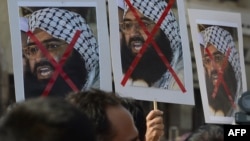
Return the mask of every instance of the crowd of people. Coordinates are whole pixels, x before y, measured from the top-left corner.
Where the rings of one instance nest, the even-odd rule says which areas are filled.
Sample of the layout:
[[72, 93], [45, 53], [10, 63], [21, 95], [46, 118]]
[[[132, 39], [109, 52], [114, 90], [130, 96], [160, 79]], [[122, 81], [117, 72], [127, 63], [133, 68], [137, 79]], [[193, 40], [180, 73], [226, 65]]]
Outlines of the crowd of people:
[[129, 103], [127, 98], [120, 97], [118, 94], [97, 89], [92, 89], [87, 91], [75, 92], [69, 93], [65, 98], [45, 97], [41, 97], [31, 98], [21, 102], [19, 102], [14, 105], [1, 117], [0, 126], [0, 141], [35, 141], [33, 140], [41, 141], [65, 141], [72, 140], [79, 141], [77, 140], [100, 141], [158, 141], [163, 136], [164, 132], [163, 118], [162, 117], [163, 112], [159, 110], [152, 110], [146, 117], [144, 109], [140, 105], [136, 104], [136, 100], [132, 99], [131, 98]]
[[[68, 94], [65, 98], [47, 97], [38, 97], [15, 103], [0, 119], [0, 141], [66, 141], [70, 140], [75, 141], [160, 141], [164, 135], [164, 131], [165, 127], [163, 121], [163, 112], [158, 109], [152, 109], [148, 114], [138, 102], [138, 101], [132, 98], [124, 97], [119, 96], [117, 93], [105, 91], [98, 89], [91, 89], [86, 91], [72, 92]], [[187, 136], [185, 141], [223, 141], [224, 131], [221, 126], [208, 124], [200, 127], [188, 136]]]

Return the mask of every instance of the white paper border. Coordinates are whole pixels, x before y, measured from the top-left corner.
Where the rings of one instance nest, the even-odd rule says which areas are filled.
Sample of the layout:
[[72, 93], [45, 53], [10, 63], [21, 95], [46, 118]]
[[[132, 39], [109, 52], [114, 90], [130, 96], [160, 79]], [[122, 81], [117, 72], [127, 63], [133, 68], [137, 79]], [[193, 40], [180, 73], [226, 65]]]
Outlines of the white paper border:
[[204, 72], [202, 61], [203, 60], [198, 58], [202, 58], [198, 38], [198, 33], [197, 24], [201, 24], [214, 25], [232, 27], [237, 28], [238, 44], [237, 44], [240, 57], [241, 68], [242, 76], [242, 88], [243, 92], [247, 90], [246, 76], [245, 69], [244, 61], [243, 46], [243, 37], [241, 23], [241, 15], [238, 13], [227, 12], [215, 11], [206, 10], [192, 9], [188, 9], [189, 20], [191, 31], [194, 50], [198, 74], [200, 89], [205, 120], [206, 123], [225, 124], [235, 124], [234, 118], [234, 114], [230, 117], [224, 117], [214, 116], [210, 115], [207, 96], [207, 95]]
[[108, 91], [112, 91], [112, 80], [110, 50], [109, 40], [108, 33], [106, 3], [104, 0], [72, 0], [68, 1], [64, 0], [8, 0], [8, 8], [10, 25], [11, 37], [12, 48], [14, 77], [15, 85], [16, 101], [20, 101], [24, 100], [24, 89], [23, 76], [22, 74], [23, 70], [22, 53], [21, 44], [21, 40], [19, 24], [19, 7], [26, 6], [47, 7], [51, 6], [60, 7], [88, 7], [92, 6], [96, 8], [97, 32], [97, 36], [99, 48], [99, 54], [100, 76], [100, 89]]
[[167, 89], [139, 87], [125, 85], [124, 88], [120, 83], [123, 77], [121, 65], [120, 50], [120, 42], [118, 18], [118, 13], [117, 0], [109, 0], [108, 3], [109, 7], [110, 37], [112, 64], [113, 73], [114, 77], [115, 89], [121, 96], [132, 97], [139, 100], [153, 101], [154, 100], [161, 102], [181, 104], [194, 105], [193, 79], [191, 58], [187, 30], [186, 19], [184, 5], [184, 0], [177, 0], [178, 14], [178, 19], [180, 30], [182, 42], [183, 51], [184, 69], [184, 85], [187, 93], [183, 93], [180, 89], [180, 91], [169, 90]]

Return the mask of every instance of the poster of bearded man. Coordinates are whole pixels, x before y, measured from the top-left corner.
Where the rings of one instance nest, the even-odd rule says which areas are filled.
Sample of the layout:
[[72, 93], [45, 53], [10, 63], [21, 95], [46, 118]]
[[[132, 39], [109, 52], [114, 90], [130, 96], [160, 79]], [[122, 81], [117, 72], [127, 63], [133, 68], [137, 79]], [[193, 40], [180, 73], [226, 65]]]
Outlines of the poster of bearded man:
[[225, 124], [235, 124], [235, 113], [241, 111], [237, 103], [243, 92], [247, 91], [245, 68], [244, 61], [242, 28], [241, 17], [240, 13], [227, 12], [217, 11], [201, 10], [189, 9], [188, 11], [194, 49], [200, 88], [205, 121], [206, 123]]
[[16, 98], [17, 101], [34, 97], [43, 96], [49, 96], [64, 97], [70, 92], [75, 91], [83, 91], [95, 88], [112, 91], [111, 64], [109, 42], [107, 26], [107, 19], [105, 1], [93, 0], [73, 0], [69, 1], [59, 0], [13, 0], [8, 2], [9, 9], [11, 34], [15, 84]]
[[161, 102], [194, 105], [192, 68], [190, 51], [187, 30], [185, 15], [185, 1], [181, 0], [109, 0], [109, 13], [110, 31], [111, 51], [115, 90], [123, 96], [128, 96], [136, 99], [150, 101], [155, 100]]

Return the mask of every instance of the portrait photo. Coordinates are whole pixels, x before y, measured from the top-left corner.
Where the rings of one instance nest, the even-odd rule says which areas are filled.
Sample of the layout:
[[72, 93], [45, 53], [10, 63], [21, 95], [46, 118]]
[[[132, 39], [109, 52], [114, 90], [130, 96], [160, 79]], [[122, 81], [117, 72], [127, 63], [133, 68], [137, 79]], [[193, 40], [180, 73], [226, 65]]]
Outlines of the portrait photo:
[[[52, 0], [48, 1], [31, 0], [16, 0], [13, 2], [9, 2], [8, 5], [12, 7], [16, 5], [16, 9], [10, 10], [10, 18], [13, 52], [14, 68], [15, 84], [17, 99], [18, 100], [41, 96], [50, 96], [63, 97], [72, 92], [88, 90], [92, 88], [101, 88], [107, 90], [112, 90], [111, 66], [109, 44], [108, 37], [106, 7], [104, 1], [79, 0], [75, 0], [68, 2]], [[102, 28], [102, 30], [96, 30]], [[102, 21], [101, 23], [97, 21]]]
[[138, 0], [109, 0], [109, 7], [111, 46], [111, 51], [115, 90], [122, 94], [133, 97], [137, 99], [148, 100], [156, 99], [162, 102], [166, 102], [182, 104], [194, 104], [193, 89], [192, 72], [192, 67], [187, 32], [185, 16], [184, 1], [166, 0], [146, 0], [142, 1]]
[[[241, 19], [240, 14], [236, 13], [230, 13], [215, 11], [201, 11], [193, 9], [189, 11], [189, 18], [191, 27], [193, 44], [194, 44], [195, 57], [196, 61], [202, 100], [205, 117], [206, 122], [211, 123], [216, 123], [233, 124], [234, 122], [235, 113], [239, 111], [238, 101], [242, 93], [246, 91], [246, 82], [243, 50], [242, 39]], [[201, 16], [196, 13], [203, 14], [208, 16]]]

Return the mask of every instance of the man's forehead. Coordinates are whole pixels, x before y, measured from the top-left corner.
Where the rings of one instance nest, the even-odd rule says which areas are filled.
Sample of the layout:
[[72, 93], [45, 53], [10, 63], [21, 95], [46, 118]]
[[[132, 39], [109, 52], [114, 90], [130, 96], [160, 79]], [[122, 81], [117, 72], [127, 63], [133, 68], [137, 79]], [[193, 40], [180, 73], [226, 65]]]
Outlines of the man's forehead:
[[131, 9], [127, 9], [129, 10], [124, 13], [125, 14], [124, 17], [131, 16], [135, 17], [135, 14], [136, 14], [140, 16], [138, 17], [144, 16], [139, 10], [135, 9], [135, 13], [131, 10]]
[[[53, 38], [55, 38], [47, 32], [41, 29], [37, 28], [36, 28], [33, 33], [40, 42]], [[32, 39], [29, 39], [28, 42], [33, 42]]]
[[207, 53], [207, 49], [210, 53], [214, 52], [218, 51], [218, 50], [215, 45], [214, 45], [210, 43], [208, 44], [207, 44], [206, 48], [204, 48], [205, 53]]
[[206, 49], [205, 47], [203, 52], [205, 56], [209, 56], [209, 54], [214, 55], [225, 55], [217, 49], [214, 45], [210, 44], [211, 45], [208, 45]]
[[36, 34], [42, 32], [47, 32], [39, 28], [35, 28], [35, 31], [34, 29], [33, 34]]
[[151, 21], [153, 21], [141, 13], [137, 10], [136, 9], [136, 13], [135, 13], [130, 10], [128, 10], [125, 14], [124, 18], [122, 19], [125, 20], [136, 20], [136, 18], [135, 14], [139, 16], [139, 18], [143, 20]]

